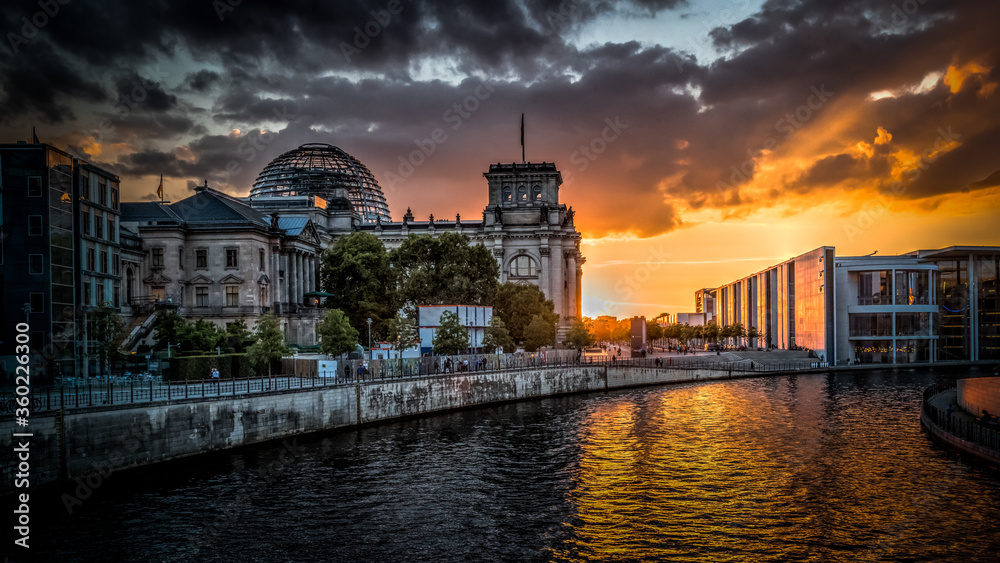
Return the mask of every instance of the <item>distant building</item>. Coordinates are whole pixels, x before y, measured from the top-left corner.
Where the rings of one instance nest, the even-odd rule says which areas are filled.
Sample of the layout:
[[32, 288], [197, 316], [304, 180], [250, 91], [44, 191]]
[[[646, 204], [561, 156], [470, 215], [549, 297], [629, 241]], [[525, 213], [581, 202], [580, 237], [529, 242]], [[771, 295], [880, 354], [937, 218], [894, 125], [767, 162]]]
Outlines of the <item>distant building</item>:
[[645, 317], [638, 316], [630, 318], [630, 344], [631, 354], [633, 357], [640, 356], [642, 351], [645, 350], [647, 338], [647, 327]]
[[692, 326], [701, 326], [707, 324], [713, 320], [712, 315], [708, 313], [678, 313], [676, 316], [676, 323], [681, 325], [686, 324]]
[[941, 249], [920, 250], [896, 256], [837, 257], [833, 247], [822, 247], [716, 288], [719, 326], [740, 323], [746, 328], [755, 327], [765, 340], [776, 347], [813, 349], [820, 358], [838, 363], [890, 364], [1000, 359], [1000, 296], [997, 285], [1000, 274], [1000, 247], [955, 246]]
[[434, 338], [441, 323], [441, 317], [447, 312], [455, 313], [463, 327], [469, 332], [470, 351], [478, 352], [482, 347], [486, 329], [489, 325], [493, 315], [493, 308], [485, 306], [445, 305], [439, 306], [418, 306], [417, 321], [419, 333], [421, 354], [429, 354], [433, 352]]
[[695, 304], [696, 308], [695, 312], [700, 313], [707, 313], [714, 316], [716, 312], [715, 305], [715, 288], [703, 288], [695, 291]]

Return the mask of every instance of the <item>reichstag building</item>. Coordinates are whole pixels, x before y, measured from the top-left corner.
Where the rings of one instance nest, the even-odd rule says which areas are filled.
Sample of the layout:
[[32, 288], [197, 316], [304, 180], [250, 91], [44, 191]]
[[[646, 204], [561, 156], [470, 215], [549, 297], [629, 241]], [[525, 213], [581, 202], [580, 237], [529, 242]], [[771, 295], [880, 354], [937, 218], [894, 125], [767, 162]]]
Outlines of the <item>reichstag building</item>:
[[574, 224], [574, 212], [558, 199], [562, 176], [553, 162], [492, 164], [484, 174], [488, 199], [481, 217], [471, 218], [430, 216], [418, 221], [408, 209], [400, 221], [393, 221], [383, 193], [374, 175], [363, 163], [338, 147], [313, 142], [281, 154], [264, 168], [246, 198], [237, 198], [202, 184], [192, 196], [174, 203], [122, 202], [120, 219], [123, 236], [141, 240], [143, 252], [122, 256], [124, 303], [133, 308], [135, 326], [154, 310], [153, 304], [167, 304], [188, 319], [204, 318], [221, 325], [242, 317], [251, 327], [258, 316], [272, 310], [282, 319], [290, 345], [314, 346], [321, 311], [316, 308], [321, 252], [339, 237], [358, 231], [371, 232], [389, 248], [396, 248], [411, 235], [437, 235], [447, 232], [461, 233], [490, 250], [501, 268], [501, 282], [531, 283], [541, 288], [560, 316], [560, 334], [564, 334], [570, 319], [580, 315], [582, 266], [585, 260], [580, 251], [581, 237]]

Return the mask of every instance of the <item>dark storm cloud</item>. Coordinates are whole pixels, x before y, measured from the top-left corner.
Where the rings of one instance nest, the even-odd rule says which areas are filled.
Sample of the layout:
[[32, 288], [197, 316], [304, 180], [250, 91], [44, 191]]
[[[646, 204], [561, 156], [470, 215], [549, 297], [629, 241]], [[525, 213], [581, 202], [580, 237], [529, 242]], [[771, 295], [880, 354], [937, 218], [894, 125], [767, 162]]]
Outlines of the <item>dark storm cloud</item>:
[[[607, 14], [652, 14], [685, 5], [674, 0], [576, 2], [571, 0], [401, 2], [391, 15], [388, 2], [318, 3], [305, 0], [242, 3], [220, 12], [225, 2], [155, 0], [109, 7], [71, 3], [15, 57], [0, 58], [0, 100], [7, 120], [37, 117], [54, 124], [85, 116], [95, 123], [74, 126], [87, 130], [107, 116], [115, 126], [105, 141], [129, 144], [131, 153], [121, 156], [119, 169], [124, 178], [163, 174], [170, 178], [208, 180], [235, 192], [244, 192], [269, 159], [304, 142], [330, 142], [360, 157], [387, 188], [391, 205], [427, 206], [421, 213], [480, 212], [484, 163], [519, 159], [517, 119], [527, 113], [528, 159], [554, 161], [577, 180], [567, 187], [589, 229], [597, 235], [623, 226], [646, 237], [682, 224], [681, 208], [734, 210], [756, 204], [743, 188], [757, 176], [764, 154], [787, 155], [824, 133], [819, 124], [839, 119], [839, 132], [768, 192], [772, 202], [786, 194], [888, 181], [894, 156], [920, 151], [934, 142], [937, 128], [954, 127], [961, 145], [912, 178], [903, 197], [917, 198], [980, 186], [999, 166], [982, 147], [996, 147], [996, 135], [981, 116], [1000, 114], [997, 94], [988, 92], [1000, 68], [992, 23], [1000, 18], [995, 2], [917, 3], [911, 14], [904, 3], [770, 1], [749, 19], [711, 31], [711, 40], [723, 57], [713, 61], [624, 37], [605, 44], [580, 47], [570, 39], [583, 26]], [[957, 93], [944, 84], [917, 92], [898, 91], [920, 83], [928, 73], [979, 60], [990, 72], [969, 77]], [[437, 128], [448, 136], [391, 191], [387, 181]], [[872, 144], [878, 125], [892, 133], [892, 143], [874, 146], [871, 157], [850, 151], [857, 142]], [[607, 119], [629, 124], [611, 143], [601, 138]], [[411, 73], [447, 67], [448, 79], [416, 81]], [[144, 98], [120, 113], [121, 97], [133, 95], [138, 81]], [[21, 15], [5, 8], [4, 29], [11, 29]], [[881, 89], [899, 93], [873, 102], [868, 95]], [[809, 119], [794, 117], [805, 106]], [[832, 92], [819, 101], [816, 92]]]

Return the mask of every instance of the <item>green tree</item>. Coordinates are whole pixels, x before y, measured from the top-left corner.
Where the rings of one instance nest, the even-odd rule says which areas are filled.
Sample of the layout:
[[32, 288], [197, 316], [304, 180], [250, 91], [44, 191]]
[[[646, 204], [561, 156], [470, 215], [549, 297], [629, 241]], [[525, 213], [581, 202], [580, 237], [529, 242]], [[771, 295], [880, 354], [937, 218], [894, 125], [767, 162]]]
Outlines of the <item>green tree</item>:
[[611, 332], [611, 340], [620, 343], [625, 343], [630, 341], [630, 327], [624, 322], [619, 322]]
[[416, 322], [402, 311], [399, 311], [395, 317], [390, 320], [388, 327], [388, 341], [396, 351], [402, 351], [416, 346], [419, 342], [419, 334]]
[[258, 319], [255, 329], [255, 341], [247, 351], [247, 357], [251, 364], [257, 366], [266, 365], [269, 377], [272, 373], [272, 365], [274, 361], [279, 360], [288, 352], [279, 320], [274, 314], [269, 312]]
[[544, 294], [537, 286], [530, 284], [518, 284], [507, 282], [499, 286], [494, 304], [494, 315], [501, 318], [516, 343], [524, 342], [526, 328], [537, 314], [552, 327], [553, 336], [555, 332], [555, 325], [559, 319], [558, 314], [554, 313], [554, 305], [552, 301], [546, 299]]
[[742, 343], [741, 339], [747, 336], [746, 329], [742, 323], [735, 323], [732, 327], [732, 336], [736, 341], [736, 345], [738, 346]]
[[154, 323], [154, 350], [166, 350], [169, 344], [178, 345], [187, 338], [188, 330], [188, 322], [175, 312], [171, 311], [166, 313], [162, 312], [157, 313], [157, 317]]
[[94, 309], [88, 313], [88, 338], [93, 344], [90, 348], [96, 353], [98, 360], [98, 368], [101, 374], [109, 374], [112, 362], [120, 361], [124, 356], [120, 348], [125, 335], [124, 331], [126, 326], [118, 308], [105, 306]]
[[498, 350], [510, 352], [514, 351], [515, 345], [513, 340], [502, 319], [498, 315], [491, 318], [490, 324], [485, 330], [482, 348], [485, 353], [492, 353]]
[[186, 333], [181, 341], [183, 350], [213, 351], [217, 347], [221, 346], [225, 338], [225, 334], [219, 330], [217, 326], [213, 323], [204, 319], [198, 319], [197, 321], [188, 325]]
[[655, 320], [647, 321], [647, 340], [651, 343], [655, 342], [663, 337], [663, 328]]
[[252, 335], [244, 320], [241, 318], [226, 324], [225, 333], [228, 347], [235, 352], [242, 352], [245, 342], [252, 339]]
[[321, 260], [321, 281], [323, 290], [334, 295], [326, 299], [326, 307], [342, 310], [354, 328], [360, 331], [367, 330], [367, 319], [372, 318], [372, 333], [375, 340], [384, 339], [387, 334], [388, 323], [395, 315], [399, 305], [396, 288], [397, 277], [390, 261], [390, 256], [381, 241], [369, 232], [355, 232], [337, 240], [330, 249], [324, 251]]
[[555, 336], [554, 325], [545, 320], [541, 315], [535, 315], [525, 330], [524, 339], [524, 349], [529, 352], [534, 352], [543, 346], [553, 345], [555, 341]]
[[355, 350], [358, 343], [359, 333], [350, 323], [344, 312], [339, 309], [328, 309], [324, 318], [316, 329], [320, 338], [320, 352], [332, 356], [338, 356]]
[[481, 244], [472, 244], [468, 236], [455, 233], [445, 233], [438, 237], [412, 235], [391, 253], [391, 261], [398, 276], [398, 285], [400, 300], [409, 310], [421, 305], [436, 305], [455, 304], [485, 306], [492, 304], [496, 296], [500, 268], [488, 249]]
[[441, 315], [439, 326], [435, 333], [433, 344], [433, 352], [436, 354], [456, 354], [463, 352], [469, 348], [469, 335], [467, 330], [461, 323], [458, 315], [450, 311], [446, 311]]
[[706, 341], [710, 343], [717, 343], [720, 334], [720, 330], [717, 324], [713, 320], [704, 325], [703, 334]]
[[569, 330], [566, 335], [565, 343], [571, 347], [579, 349], [589, 346], [593, 341], [592, 336], [582, 320], [576, 318], [572, 320]]
[[746, 332], [749, 339], [753, 348], [757, 348], [758, 344], [758, 340], [760, 335], [756, 326], [750, 326]]

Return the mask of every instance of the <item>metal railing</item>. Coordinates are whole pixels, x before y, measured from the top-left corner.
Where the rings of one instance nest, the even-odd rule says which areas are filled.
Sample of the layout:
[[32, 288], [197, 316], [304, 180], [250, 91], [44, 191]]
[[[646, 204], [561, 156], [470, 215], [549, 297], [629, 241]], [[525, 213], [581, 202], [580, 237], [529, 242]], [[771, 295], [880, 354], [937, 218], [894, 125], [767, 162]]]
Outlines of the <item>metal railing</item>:
[[[314, 374], [262, 376], [253, 378], [163, 381], [151, 376], [84, 378], [62, 380], [59, 385], [33, 388], [30, 398], [32, 413], [65, 409], [102, 407], [188, 399], [206, 399], [293, 390], [304, 390], [372, 382], [428, 377], [451, 377], [472, 373], [518, 372], [541, 368], [563, 369], [570, 368], [638, 368], [654, 370], [700, 370], [713, 371], [730, 376], [752, 373], [779, 373], [816, 369], [816, 362], [792, 362], [722, 361], [658, 358], [612, 358], [597, 362], [585, 362], [573, 354], [489, 354], [454, 356], [440, 356], [400, 359], [352, 360], [338, 363], [339, 370]], [[14, 393], [5, 393], [0, 399], [0, 415], [14, 413]]]
[[931, 422], [941, 430], [956, 437], [995, 451], [1000, 452], [1000, 430], [989, 427], [984, 423], [977, 420], [972, 420], [967, 416], [958, 416], [954, 413], [950, 414], [945, 410], [939, 409], [929, 402], [932, 397], [955, 387], [954, 385], [940, 384], [924, 389], [922, 405], [923, 412]]

